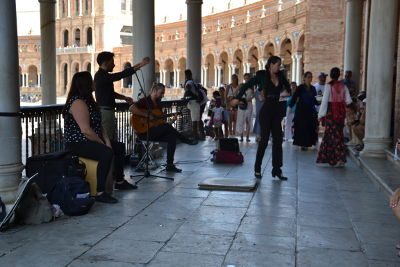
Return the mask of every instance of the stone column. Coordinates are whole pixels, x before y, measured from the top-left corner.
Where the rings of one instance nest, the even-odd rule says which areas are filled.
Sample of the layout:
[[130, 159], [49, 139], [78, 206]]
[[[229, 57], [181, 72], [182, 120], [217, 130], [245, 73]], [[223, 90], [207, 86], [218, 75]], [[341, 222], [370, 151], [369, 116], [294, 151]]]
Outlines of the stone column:
[[392, 103], [393, 71], [396, 39], [397, 35], [398, 16], [399, 0], [385, 0], [387, 1], [372, 0], [371, 7], [369, 33], [368, 66], [367, 87], [368, 93], [366, 111], [366, 122], [365, 129], [364, 148], [360, 155], [365, 156], [385, 156], [385, 150], [391, 142], [390, 133], [390, 123]]
[[94, 16], [95, 16], [95, 5], [94, 2], [95, 4], [94, 0], [91, 0], [91, 15]]
[[204, 87], [206, 87], [207, 89], [208, 85], [208, 67], [204, 67]]
[[66, 0], [68, 1], [67, 6], [67, 16], [70, 17], [71, 17], [71, 0]]
[[201, 83], [205, 88], [204, 81], [204, 66], [202, 66], [201, 69]]
[[218, 82], [218, 66], [214, 66], [214, 87], [217, 87], [218, 85], [217, 86]]
[[234, 69], [233, 70], [233, 66], [234, 65], [230, 64], [228, 66], [229, 73], [228, 74], [228, 83], [230, 84], [232, 81], [231, 77], [233, 73]]
[[82, 16], [82, 8], [83, 10], [82, 5], [82, 0], [79, 0], [79, 16]]
[[258, 61], [258, 70], [263, 70], [264, 68], [264, 62], [262, 59]]
[[302, 53], [297, 52], [295, 56], [296, 57], [295, 62], [296, 60], [296, 81], [297, 85], [301, 84], [303, 81], [303, 80], [302, 57], [303, 56]]
[[186, 0], [187, 8], [187, 68], [191, 69], [193, 76], [193, 80], [197, 82], [200, 80], [201, 60], [201, 46], [202, 42], [201, 38], [202, 32], [202, 11], [201, 9], [203, 1], [201, 0]]
[[176, 69], [176, 77], [175, 75], [176, 88], [180, 88], [180, 69]]
[[221, 65], [217, 65], [218, 78], [217, 83], [217, 87], [219, 87], [223, 82], [222, 77], [223, 79], [222, 71], [222, 67]]
[[344, 70], [351, 70], [353, 73], [353, 79], [356, 83], [357, 88], [360, 83], [360, 63], [361, 45], [362, 23], [363, 4], [363, 0], [347, 0], [346, 7], [346, 14], [345, 37], [344, 62]]
[[60, 13], [59, 15], [60, 11], [59, 13], [60, 10], [60, 7], [59, 2], [61, 1], [57, 1], [56, 4], [56, 19], [59, 19], [60, 17]]
[[0, 138], [1, 147], [0, 160], [0, 196], [7, 206], [7, 212], [10, 208], [10, 205], [15, 201], [16, 193], [23, 168], [21, 160], [21, 143], [22, 138], [21, 125], [21, 120], [18, 113], [20, 111], [19, 98], [19, 66], [18, 49], [17, 30], [16, 7], [15, 1], [0, 1], [0, 24], [2, 28], [0, 32], [0, 38], [2, 41], [2, 49], [0, 49], [0, 56], [4, 62], [0, 66], [0, 78], [2, 82], [2, 90], [0, 90], [0, 127], [1, 131]]
[[[151, 85], [155, 80], [155, 43], [154, 4], [154, 0], [148, 0], [144, 1], [140, 0], [132, 0], [133, 20], [133, 25], [141, 25], [137, 27], [133, 26], [133, 60], [134, 64], [141, 61], [145, 57], [150, 57], [150, 63], [144, 67], [142, 69], [145, 81], [142, 85], [147, 93], [151, 89]], [[139, 84], [135, 76], [133, 78], [133, 95], [136, 96], [140, 89]]]
[[297, 79], [296, 74], [297, 74], [296, 72], [297, 68], [296, 70], [297, 65], [296, 56], [294, 54], [290, 57], [292, 58], [291, 71], [291, 81], [295, 81], [297, 80], [296, 77]]
[[41, 34], [41, 55], [47, 55], [45, 56], [41, 56], [41, 72], [43, 73], [42, 88], [42, 104], [46, 105], [51, 104], [56, 104], [56, 43], [55, 20], [55, 14], [56, 0], [39, 0], [40, 4], [40, 12]]

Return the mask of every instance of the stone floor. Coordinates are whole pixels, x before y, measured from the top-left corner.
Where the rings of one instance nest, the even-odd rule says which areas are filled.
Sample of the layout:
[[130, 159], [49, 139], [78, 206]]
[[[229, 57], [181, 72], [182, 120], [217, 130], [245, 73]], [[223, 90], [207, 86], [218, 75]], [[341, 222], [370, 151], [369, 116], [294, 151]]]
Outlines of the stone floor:
[[178, 145], [176, 159], [185, 172], [175, 175], [175, 182], [158, 179], [147, 179], [140, 184], [138, 190], [133, 192], [116, 192], [119, 203], [115, 205], [97, 204], [88, 215], [70, 218], [65, 217], [51, 223], [34, 226], [17, 227], [0, 234], [0, 266], [105, 266], [109, 267], [146, 266], [296, 266], [400, 266], [395, 246], [400, 239], [400, 228], [387, 204], [387, 198], [351, 159], [346, 168], [318, 168], [315, 164], [316, 150], [303, 152], [289, 144], [284, 145], [284, 172], [290, 179], [284, 183], [270, 177], [271, 164], [269, 147], [264, 160], [265, 166], [263, 179], [255, 192], [202, 191], [197, 189], [198, 182], [210, 177], [244, 177], [253, 175], [252, 167], [256, 148], [255, 142], [240, 145], [246, 162], [241, 166], [215, 165], [209, 161], [210, 152], [214, 147], [213, 141], [207, 141], [195, 146]]

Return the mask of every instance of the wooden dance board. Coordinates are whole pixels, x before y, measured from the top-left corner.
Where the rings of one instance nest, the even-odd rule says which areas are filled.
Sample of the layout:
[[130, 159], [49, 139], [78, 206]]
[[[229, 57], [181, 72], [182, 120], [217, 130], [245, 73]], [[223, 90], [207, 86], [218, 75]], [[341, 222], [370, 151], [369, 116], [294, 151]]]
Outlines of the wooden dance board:
[[256, 189], [257, 185], [257, 180], [254, 178], [229, 178], [226, 177], [222, 178], [209, 178], [203, 181], [198, 184], [199, 189], [208, 190], [218, 190], [239, 191], [252, 191]]

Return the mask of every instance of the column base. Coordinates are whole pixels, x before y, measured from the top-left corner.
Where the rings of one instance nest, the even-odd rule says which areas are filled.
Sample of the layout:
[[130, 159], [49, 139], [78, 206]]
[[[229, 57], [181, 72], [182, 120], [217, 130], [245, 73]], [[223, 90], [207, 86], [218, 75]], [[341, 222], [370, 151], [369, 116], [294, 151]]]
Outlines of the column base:
[[364, 149], [360, 152], [360, 156], [367, 157], [383, 157], [387, 156], [385, 151], [389, 146], [392, 140], [389, 138], [366, 138], [363, 140], [364, 144]]
[[24, 166], [20, 163], [15, 163], [17, 164], [4, 165], [0, 165], [0, 193], [2, 200], [5, 204], [10, 204], [14, 203], [20, 180], [21, 180], [21, 173], [24, 168]]

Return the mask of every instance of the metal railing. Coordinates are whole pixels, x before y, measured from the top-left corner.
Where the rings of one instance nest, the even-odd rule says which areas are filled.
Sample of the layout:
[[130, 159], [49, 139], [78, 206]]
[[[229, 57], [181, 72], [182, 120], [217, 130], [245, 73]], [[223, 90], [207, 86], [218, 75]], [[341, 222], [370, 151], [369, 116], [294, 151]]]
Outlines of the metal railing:
[[[64, 149], [64, 120], [62, 114], [63, 105], [50, 105], [21, 107], [22, 149], [22, 157], [24, 164], [29, 156], [59, 151]], [[126, 103], [117, 103], [116, 110], [117, 135], [118, 141], [125, 143], [127, 155], [133, 153], [134, 149], [134, 133], [130, 122], [131, 118], [131, 114], [128, 109], [129, 105]], [[162, 101], [163, 113], [179, 112], [183, 113], [171, 124], [180, 132], [191, 130], [191, 122], [190, 113], [186, 106], [187, 101], [181, 100], [174, 100], [172, 101]]]

